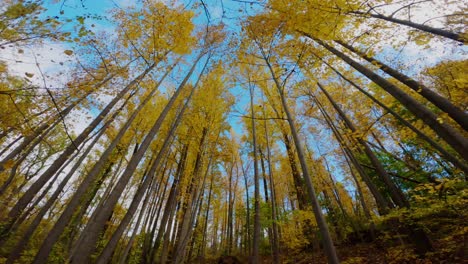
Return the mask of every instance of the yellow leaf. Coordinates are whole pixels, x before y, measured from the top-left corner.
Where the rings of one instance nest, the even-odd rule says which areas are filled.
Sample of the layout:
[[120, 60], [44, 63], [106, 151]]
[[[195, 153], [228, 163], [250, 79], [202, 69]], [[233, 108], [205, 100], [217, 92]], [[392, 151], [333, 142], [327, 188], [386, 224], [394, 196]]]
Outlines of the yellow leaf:
[[3, 167], [4, 167], [5, 170], [7, 170], [13, 167], [15, 163], [15, 161], [10, 159], [11, 160], [9, 160], [5, 162]]

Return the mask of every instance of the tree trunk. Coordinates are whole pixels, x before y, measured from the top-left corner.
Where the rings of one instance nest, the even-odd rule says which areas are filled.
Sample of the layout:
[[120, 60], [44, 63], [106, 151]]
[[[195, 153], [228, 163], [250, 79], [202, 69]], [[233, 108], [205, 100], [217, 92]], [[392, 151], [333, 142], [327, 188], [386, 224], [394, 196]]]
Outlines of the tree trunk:
[[148, 149], [156, 134], [159, 131], [164, 120], [178, 98], [179, 94], [183, 91], [197, 64], [204, 54], [202, 52], [195, 61], [193, 65], [184, 79], [181, 83], [156, 121], [153, 126], [144, 139], [138, 151], [133, 155], [120, 179], [109, 196], [108, 200], [104, 203], [94, 212], [92, 217], [94, 221], [88, 223], [78, 241], [78, 247], [77, 249], [70, 259], [72, 263], [84, 263], [89, 262], [89, 258], [93, 252], [99, 236], [106, 222], [106, 220], [112, 211], [136, 168], [142, 159], [147, 149]]
[[410, 88], [418, 93], [433, 104], [446, 113], [462, 127], [466, 131], [468, 131], [468, 115], [464, 111], [453, 104], [446, 98], [443, 97], [430, 89], [423, 84], [400, 72], [386, 64], [356, 49], [350, 45], [345, 43], [342, 41], [335, 41], [344, 47], [353, 52], [357, 54], [383, 71], [401, 82]]
[[343, 60], [351, 66], [370, 79], [390, 94], [417, 117], [430, 127], [456, 151], [466, 160], [468, 161], [468, 140], [451, 126], [445, 123], [440, 123], [437, 116], [423, 105], [399, 88], [380, 76], [363, 66], [344, 54], [320, 40], [314, 38], [307, 34], [303, 34], [312, 39]]
[[298, 204], [299, 209], [302, 210], [306, 210], [307, 200], [306, 196], [304, 192], [304, 182], [297, 167], [296, 159], [294, 153], [289, 137], [285, 132], [282, 133], [283, 137], [283, 141], [285, 145], [290, 167], [291, 167], [291, 171], [293, 178], [294, 185], [296, 193]]
[[200, 171], [202, 166], [202, 162], [203, 150], [208, 130], [207, 128], [204, 128], [202, 132], [201, 138], [198, 147], [198, 152], [196, 158], [191, 180], [189, 188], [187, 190], [186, 199], [183, 203], [182, 209], [184, 213], [180, 224], [180, 228], [177, 241], [176, 241], [174, 249], [173, 260], [172, 262], [177, 264], [183, 261], [185, 256], [185, 251], [187, 244], [190, 239], [192, 232], [192, 228], [193, 222], [192, 215], [194, 211], [196, 203], [196, 198], [198, 194], [198, 183], [200, 175]]
[[[270, 144], [268, 132], [268, 128], [266, 119], [265, 118], [264, 125], [266, 145], [267, 159], [268, 169], [268, 173], [270, 184], [271, 203], [272, 209], [272, 223], [273, 243], [272, 248], [273, 246], [273, 263], [278, 264], [281, 262], [280, 260], [279, 233], [278, 229], [277, 220], [276, 192], [273, 177], [273, 173], [271, 163], [271, 157]], [[265, 112], [263, 112], [264, 118], [265, 116]]]
[[459, 34], [448, 31], [441, 29], [431, 27], [423, 24], [419, 24], [411, 21], [399, 19], [392, 16], [387, 16], [380, 14], [376, 14], [367, 12], [357, 11], [353, 11], [349, 13], [355, 14], [361, 16], [369, 16], [375, 18], [380, 19], [394, 23], [407, 26], [413, 28], [426, 32], [454, 40], [460, 42], [464, 44], [466, 40], [465, 39], [462, 34]]
[[143, 101], [128, 119], [117, 135], [103, 153], [98, 161], [89, 172], [73, 195], [64, 211], [58, 220], [50, 231], [47, 237], [42, 244], [36, 256], [38, 263], [44, 263], [52, 248], [72, 217], [76, 208], [79, 206], [83, 196], [87, 193], [89, 187], [94, 181], [104, 166], [117, 145], [118, 145], [123, 136], [146, 103], [152, 98], [152, 96], [156, 91], [159, 86], [175, 65], [173, 65], [163, 76], [152, 91]]
[[365, 95], [370, 99], [381, 107], [388, 112], [404, 125], [413, 131], [415, 134], [428, 143], [435, 149], [446, 159], [450, 162], [456, 167], [460, 168], [462, 170], [468, 175], [468, 165], [467, 165], [459, 160], [431, 138], [423, 133], [409, 122], [403, 118], [397, 113], [393, 110], [385, 105], [350, 79], [346, 77], [333, 67], [329, 64], [322, 60], [323, 62], [342, 78]]
[[83, 161], [87, 158], [87, 156], [104, 133], [106, 129], [102, 129], [100, 133], [94, 139], [68, 173], [63, 179], [57, 187], [55, 191], [47, 201], [45, 205], [41, 208], [39, 212], [34, 218], [21, 238], [16, 244], [9, 256], [6, 263], [12, 263], [19, 258], [23, 250], [26, 246], [29, 240], [41, 222], [41, 221], [44, 216], [55, 202], [60, 194], [65, 186], [74, 174], [77, 169], [81, 166]]
[[284, 93], [284, 86], [281, 85], [265, 53], [261, 50], [263, 58], [266, 63], [279, 94], [284, 112], [286, 113], [287, 119], [293, 138], [295, 144], [298, 157], [300, 162], [308, 193], [314, 215], [322, 237], [326, 255], [329, 263], [332, 264], [338, 264], [339, 262], [335, 247], [331, 238], [329, 230], [316, 196], [315, 189], [314, 189], [307, 165], [304, 153], [294, 122], [292, 115], [289, 110]]
[[68, 145], [64, 151], [49, 167], [30, 187], [18, 201], [14, 207], [10, 211], [8, 215], [8, 219], [14, 219], [19, 216], [24, 209], [39, 191], [50, 179], [73, 152], [75, 152], [77, 149], [89, 135], [101, 122], [108, 114], [115, 105], [142, 79], [156, 66], [153, 64], [125, 87], [100, 113], [86, 128], [70, 145]]
[[250, 100], [251, 115], [252, 135], [253, 157], [254, 167], [254, 227], [253, 240], [252, 263], [260, 263], [260, 257], [259, 253], [260, 243], [260, 233], [261, 229], [260, 216], [260, 187], [259, 180], [258, 163], [257, 148], [256, 137], [255, 122], [254, 99], [254, 90], [253, 86], [249, 82]]
[[377, 187], [369, 176], [362, 167], [353, 153], [349, 147], [346, 143], [347, 141], [343, 138], [341, 134], [334, 124], [331, 118], [325, 110], [318, 99], [311, 95], [318, 106], [321, 112], [324, 117], [326, 122], [331, 129], [336, 138], [338, 142], [345, 152], [345, 153], [352, 163], [360, 175], [362, 179], [366, 184], [373, 196], [376, 202], [377, 206], [382, 214], [385, 214], [391, 206], [391, 205], [383, 196], [380, 192]]
[[201, 256], [205, 257], [205, 249], [207, 242], [206, 236], [207, 238], [208, 219], [209, 213], [212, 195], [213, 186], [214, 178], [214, 173], [211, 173], [210, 188], [208, 194], [208, 198], [206, 208], [206, 212], [204, 217], [205, 219], [204, 221], [203, 234], [201, 246]]
[[178, 126], [182, 118], [195, 89], [195, 86], [178, 114], [176, 119], [172, 125], [157, 156], [154, 161], [147, 176], [139, 188], [123, 219], [121, 220], [119, 225], [99, 257], [96, 263], [99, 264], [105, 264], [109, 261], [112, 256], [112, 253], [115, 249], [120, 238], [124, 232], [127, 226], [131, 221], [140, 203], [144, 196], [144, 193], [149, 189], [157, 170], [162, 160], [166, 154]]
[[[403, 193], [395, 184], [390, 177], [391, 176], [387, 173], [382, 164], [378, 159], [369, 146], [360, 136], [357, 140], [362, 147], [363, 147], [364, 151], [372, 164], [376, 169], [376, 171], [382, 181], [388, 189], [393, 201], [400, 207], [409, 207], [409, 203]], [[341, 118], [345, 123], [348, 128], [353, 132], [358, 132], [354, 125], [349, 119], [343, 111], [324, 88], [320, 83], [317, 83], [319, 87], [328, 99], [338, 113]]]
[[176, 208], [177, 204], [177, 198], [179, 190], [179, 185], [183, 177], [185, 169], [188, 149], [188, 145], [186, 144], [183, 149], [181, 155], [177, 168], [176, 175], [169, 194], [163, 216], [159, 225], [159, 229], [152, 250], [151, 256], [150, 263], [153, 263], [153, 260], [156, 259], [157, 254], [162, 238], [165, 233], [170, 232], [170, 228], [172, 224], [169, 220], [172, 219], [172, 215]]

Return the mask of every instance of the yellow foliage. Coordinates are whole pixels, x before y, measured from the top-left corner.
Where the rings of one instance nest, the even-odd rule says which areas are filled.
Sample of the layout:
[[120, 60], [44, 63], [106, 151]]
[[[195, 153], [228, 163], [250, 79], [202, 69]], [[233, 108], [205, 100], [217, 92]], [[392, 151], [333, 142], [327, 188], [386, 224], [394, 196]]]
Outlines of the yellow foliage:
[[135, 46], [145, 54], [153, 54], [164, 55], [165, 52], [170, 51], [179, 54], [185, 54], [190, 52], [195, 42], [195, 38], [191, 35], [195, 25], [191, 21], [194, 15], [193, 11], [187, 10], [183, 10], [183, 7], [170, 7], [161, 2], [147, 1], [145, 7], [140, 10], [123, 10], [116, 12], [115, 17], [119, 24], [119, 33], [125, 47]]
[[468, 69], [468, 60], [460, 60], [458, 61], [448, 61], [442, 62], [433, 67], [426, 69], [425, 74], [427, 76], [432, 80], [435, 89], [445, 97], [451, 100], [451, 102], [458, 106], [464, 110], [468, 110], [468, 102], [466, 99], [468, 96], [468, 78], [466, 74], [466, 69]]

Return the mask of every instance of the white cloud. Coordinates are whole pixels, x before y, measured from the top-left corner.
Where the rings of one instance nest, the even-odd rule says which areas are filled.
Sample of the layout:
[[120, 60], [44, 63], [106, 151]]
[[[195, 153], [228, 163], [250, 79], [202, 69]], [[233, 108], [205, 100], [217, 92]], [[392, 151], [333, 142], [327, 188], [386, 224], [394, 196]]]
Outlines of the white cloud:
[[66, 120], [67, 127], [69, 128], [74, 135], [77, 135], [81, 133], [91, 122], [93, 117], [88, 110], [84, 109], [80, 109], [82, 110], [76, 110], [72, 111]]
[[132, 0], [114, 0], [111, 2], [113, 2], [119, 6], [119, 7], [124, 8], [132, 7], [136, 5], [136, 1]]
[[[68, 81], [70, 77], [69, 73], [74, 59], [74, 54], [69, 55], [65, 54], [66, 47], [62, 44], [49, 43], [30, 45], [32, 46], [10, 46], [3, 49], [0, 56], [0, 60], [4, 61], [7, 63], [10, 74], [22, 77], [26, 77], [32, 85], [42, 88], [46, 85], [53, 91], [63, 88]], [[70, 132], [76, 135], [82, 132], [89, 122], [91, 116], [87, 110], [75, 110], [64, 119]]]
[[[0, 56], [0, 60], [5, 61], [7, 64], [11, 74], [26, 77], [26, 73], [33, 77], [28, 78], [31, 83], [40, 87], [44, 87], [44, 81], [47, 85], [47, 87], [63, 87], [67, 79], [67, 75], [66, 74], [70, 68], [70, 63], [74, 57], [74, 55], [69, 56], [64, 53], [66, 49], [63, 45], [51, 43], [46, 43], [44, 44], [38, 44], [30, 46], [10, 46], [3, 49]], [[44, 79], [41, 73], [42, 70], [44, 77]]]

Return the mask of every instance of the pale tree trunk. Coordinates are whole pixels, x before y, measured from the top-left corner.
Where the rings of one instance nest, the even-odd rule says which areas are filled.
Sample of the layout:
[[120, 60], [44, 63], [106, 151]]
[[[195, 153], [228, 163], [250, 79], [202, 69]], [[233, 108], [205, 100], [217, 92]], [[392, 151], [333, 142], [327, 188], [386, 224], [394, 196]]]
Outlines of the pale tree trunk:
[[105, 165], [115, 148], [119, 143], [130, 126], [141, 110], [150, 99], [164, 79], [167, 76], [174, 66], [171, 66], [152, 91], [144, 100], [132, 114], [126, 122], [124, 126], [119, 130], [119, 132], [106, 149], [101, 156], [99, 160], [88, 173], [75, 192], [70, 200], [70, 201], [58, 220], [50, 231], [47, 237], [42, 244], [36, 256], [38, 263], [45, 263], [52, 248], [68, 224], [78, 206], [79, 206], [83, 196], [87, 193], [88, 189], [98, 176], [100, 172]]
[[[117, 229], [114, 233], [99, 257], [96, 263], [99, 264], [106, 264], [110, 259], [121, 236], [124, 232], [127, 226], [130, 222], [140, 203], [146, 191], [150, 186], [157, 169], [166, 154], [171, 142], [186, 110], [195, 90], [199, 80], [205, 68], [204, 68], [201, 73], [196, 83], [193, 87], [188, 97], [182, 107], [170, 129], [158, 154], [151, 167], [150, 171], [138, 190], [135, 196], [124, 217], [121, 221]], [[205, 65], [206, 68], [208, 60]]]
[[164, 120], [178, 98], [180, 93], [183, 91], [199, 60], [203, 57], [204, 53], [201, 53], [196, 59], [188, 73], [161, 113], [156, 121], [144, 139], [138, 151], [132, 157], [127, 167], [111, 193], [110, 194], [108, 200], [96, 209], [92, 216], [93, 221], [89, 222], [83, 231], [77, 243], [78, 247], [70, 259], [72, 263], [84, 263], [89, 262], [89, 258], [93, 252], [99, 237], [99, 235], [103, 229], [107, 220], [111, 214], [113, 209], [134, 172], [154, 138], [156, 134], [160, 129]]
[[350, 173], [355, 183], [357, 192], [359, 196], [358, 198], [361, 204], [365, 216], [369, 222], [370, 226], [370, 231], [371, 239], [372, 241], [376, 239], [375, 228], [376, 230], [375, 225], [373, 219], [372, 221], [372, 216], [370, 212], [369, 208], [365, 200], [361, 185], [355, 174], [351, 165], [351, 163], [342, 146], [340, 146], [342, 149], [345, 159], [350, 171]]
[[233, 190], [232, 186], [233, 182], [233, 175], [234, 163], [236, 162], [233, 158], [232, 162], [230, 172], [228, 176], [229, 178], [228, 199], [228, 221], [227, 219], [228, 224], [227, 249], [227, 254], [230, 255], [231, 253], [232, 246], [233, 232], [233, 206], [232, 202]]
[[258, 163], [257, 148], [256, 137], [255, 122], [254, 99], [254, 90], [253, 85], [249, 83], [250, 98], [251, 118], [252, 132], [252, 136], [254, 171], [254, 228], [253, 239], [252, 262], [255, 263], [260, 263], [260, 257], [259, 253], [260, 243], [260, 233], [261, 229], [260, 216], [260, 187], [259, 180]]
[[[261, 172], [263, 184], [264, 195], [265, 199], [265, 203], [268, 204], [270, 203], [270, 198], [268, 192], [269, 188], [266, 180], [267, 176], [265, 166], [265, 158], [262, 150], [260, 146], [258, 149], [260, 158], [259, 163], [260, 161]], [[270, 246], [271, 253], [273, 253], [273, 243], [274, 245], [273, 236], [273, 232], [272, 227], [267, 227], [267, 233]], [[264, 217], [268, 219], [269, 220], [271, 220], [271, 215], [268, 215]]]
[[306, 160], [300, 139], [295, 126], [293, 117], [289, 110], [284, 93], [284, 86], [280, 84], [266, 54], [261, 50], [263, 58], [267, 65], [280, 97], [283, 109], [287, 117], [287, 118], [296, 148], [297, 153], [301, 166], [306, 186], [308, 190], [308, 194], [312, 207], [313, 212], [322, 237], [325, 251], [329, 264], [335, 264], [339, 263], [338, 257], [326, 222], [319, 204], [306, 161]]
[[154, 245], [153, 245], [149, 263], [153, 263], [156, 258], [161, 241], [161, 240], [166, 233], [169, 232], [172, 225], [171, 218], [172, 220], [172, 215], [176, 209], [177, 203], [177, 197], [179, 192], [180, 186], [179, 188], [180, 183], [183, 179], [184, 174], [185, 170], [188, 147], [187, 143], [183, 148], [178, 164], [176, 172], [174, 179], [168, 198], [166, 202], [165, 209], [161, 221], [159, 225], [158, 233], [155, 239]]
[[111, 110], [130, 90], [134, 88], [139, 81], [140, 81], [154, 68], [155, 64], [153, 64], [125, 87], [99, 114], [85, 129], [60, 155], [48, 168], [29, 188], [18, 201], [8, 214], [8, 219], [13, 219], [17, 218], [38, 192], [44, 186], [63, 164], [77, 149], [89, 135], [101, 122], [108, 115]]
[[263, 112], [264, 118], [265, 118], [264, 123], [266, 146], [268, 170], [268, 173], [270, 184], [271, 203], [272, 209], [272, 221], [273, 243], [273, 264], [277, 264], [281, 263], [280, 256], [279, 238], [279, 234], [277, 222], [277, 212], [276, 197], [276, 193], [271, 162], [270, 140], [268, 133], [268, 127], [266, 119], [265, 112]]
[[203, 234], [200, 253], [203, 258], [205, 255], [205, 250], [207, 242], [207, 236], [208, 220], [211, 202], [212, 196], [213, 185], [214, 179], [214, 175], [215, 175], [212, 171], [211, 175], [209, 192], [208, 193], [208, 198], [206, 208], [206, 212], [204, 217], [204, 221]]
[[[149, 215], [147, 220], [151, 219], [149, 222], [148, 227], [145, 234], [145, 237], [142, 249], [141, 258], [141, 263], [145, 264], [149, 263], [152, 250], [151, 243], [152, 245], [152, 239], [154, 236], [159, 219], [161, 215], [160, 213], [162, 209], [163, 205], [163, 201], [166, 196], [167, 187], [169, 186], [169, 180], [172, 173], [173, 167], [172, 169], [172, 165], [167, 175], [167, 178], [164, 184], [164, 187], [162, 192], [157, 199], [154, 200], [155, 205], [154, 210], [151, 215]], [[166, 162], [169, 163], [169, 160]]]
[[[285, 146], [288, 157], [289, 162], [293, 179], [298, 206], [300, 210], [305, 210], [308, 203], [304, 190], [304, 181], [301, 176], [297, 166], [297, 163], [293, 147], [289, 138], [289, 135], [287, 130], [282, 123], [284, 121], [283, 117], [284, 113], [275, 103], [271, 96], [266, 96], [273, 109], [276, 115], [279, 120], [277, 123], [282, 135], [283, 142]], [[305, 230], [306, 233], [310, 233], [309, 231]]]
[[246, 197], [246, 222], [245, 226], [246, 232], [246, 254], [250, 256], [252, 248], [251, 247], [251, 243], [250, 224], [250, 211], [248, 185], [247, 175], [246, 172], [246, 168], [244, 167], [242, 157], [239, 158], [241, 159], [239, 159], [242, 171], [244, 181]]
[[193, 229], [192, 230], [193, 220], [192, 215], [194, 211], [194, 207], [196, 203], [196, 198], [198, 194], [198, 188], [197, 188], [200, 175], [200, 172], [203, 162], [202, 163], [203, 152], [206, 136], [208, 132], [208, 128], [203, 128], [202, 135], [199, 143], [197, 156], [195, 162], [194, 168], [190, 185], [188, 189], [187, 195], [187, 199], [184, 203], [184, 214], [182, 219], [177, 241], [174, 248], [173, 263], [179, 263], [183, 261], [185, 256], [185, 250], [188, 242], [191, 236]]
[[129, 241], [123, 250], [123, 252], [119, 260], [119, 264], [123, 264], [127, 263], [127, 259], [131, 249], [135, 240], [135, 236], [137, 235], [138, 229], [142, 220], [148, 200], [149, 195], [148, 193], [141, 207], [139, 215], [135, 224], [135, 228], [133, 229], [131, 237]]

